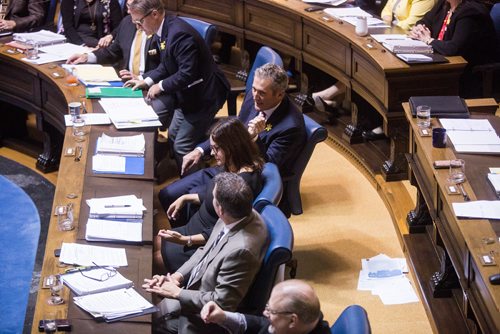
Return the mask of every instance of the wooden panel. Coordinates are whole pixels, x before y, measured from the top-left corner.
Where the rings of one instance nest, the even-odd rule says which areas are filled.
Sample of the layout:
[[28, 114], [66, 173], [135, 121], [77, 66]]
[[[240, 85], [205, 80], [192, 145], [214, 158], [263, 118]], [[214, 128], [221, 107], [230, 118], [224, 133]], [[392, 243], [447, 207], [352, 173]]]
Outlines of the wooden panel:
[[13, 98], [17, 98], [22, 101], [22, 103], [26, 105], [29, 103], [39, 107], [41, 105], [40, 100], [40, 86], [38, 77], [36, 71], [26, 64], [26, 65], [18, 61], [13, 61], [7, 57], [2, 57], [2, 61], [0, 63], [0, 80], [2, 87], [2, 93], [9, 95]]
[[361, 55], [360, 53], [354, 52], [353, 57], [352, 77], [362, 85], [373, 95], [387, 107], [388, 106], [387, 95], [387, 85], [384, 74], [377, 65]]
[[186, 13], [192, 16], [202, 17], [211, 20], [229, 24], [237, 26], [241, 26], [243, 14], [243, 1], [225, 0], [177, 0], [177, 10], [183, 13]]
[[48, 82], [42, 78], [41, 81], [41, 89], [42, 107], [44, 111], [43, 119], [52, 125], [57, 129], [64, 135], [65, 127], [64, 120], [63, 116], [67, 113], [67, 105], [66, 98], [56, 85], [52, 82]]
[[244, 22], [245, 29], [261, 34], [296, 47], [297, 48], [301, 48], [302, 44], [301, 40], [302, 38], [301, 23], [300, 17], [293, 15], [289, 15], [279, 10], [273, 10], [273, 7], [268, 6], [245, 3]]
[[325, 61], [329, 64], [338, 68], [344, 73], [348, 73], [349, 72], [348, 68], [351, 57], [351, 52], [349, 44], [343, 39], [334, 34], [329, 33], [324, 29], [316, 27], [310, 26], [306, 24], [303, 29], [303, 51], [309, 53], [320, 59]]

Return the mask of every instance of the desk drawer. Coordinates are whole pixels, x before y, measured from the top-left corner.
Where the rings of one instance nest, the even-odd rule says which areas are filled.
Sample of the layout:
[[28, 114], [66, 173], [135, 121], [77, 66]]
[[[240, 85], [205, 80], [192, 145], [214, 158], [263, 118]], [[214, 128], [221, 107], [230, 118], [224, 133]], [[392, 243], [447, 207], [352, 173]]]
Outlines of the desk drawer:
[[180, 14], [185, 13], [191, 16], [200, 17], [204, 20], [206, 19], [241, 27], [243, 14], [243, 6], [242, 1], [226, 0], [177, 0], [175, 5], [168, 4], [168, 9], [181, 12]]
[[377, 65], [371, 62], [360, 54], [356, 52], [353, 52], [352, 77], [358, 82], [362, 85], [374, 96], [386, 106], [387, 106], [387, 86], [385, 78], [384, 73]]
[[326, 30], [314, 27], [308, 25], [304, 25], [303, 32], [303, 50], [308, 53], [326, 62], [339, 69], [343, 73], [348, 73], [348, 67], [351, 57], [349, 44], [334, 34]]

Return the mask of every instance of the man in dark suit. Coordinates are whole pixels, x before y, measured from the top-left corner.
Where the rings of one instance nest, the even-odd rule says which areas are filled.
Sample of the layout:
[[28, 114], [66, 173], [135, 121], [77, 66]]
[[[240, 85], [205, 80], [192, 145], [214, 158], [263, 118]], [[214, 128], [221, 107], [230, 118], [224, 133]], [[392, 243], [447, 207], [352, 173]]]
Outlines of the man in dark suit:
[[229, 312], [223, 310], [220, 306], [211, 301], [206, 304], [201, 311], [201, 318], [207, 323], [215, 323], [227, 329], [228, 333], [263, 334], [330, 334], [330, 328], [321, 313], [318, 297], [311, 286], [304, 281], [296, 280], [289, 280], [279, 283], [274, 287], [268, 302], [264, 311], [264, 317], [260, 316]]
[[216, 224], [210, 237], [205, 246], [198, 249], [188, 261], [174, 274], [165, 276], [155, 276], [151, 279], [146, 279], [143, 288], [164, 298], [159, 305], [161, 315], [165, 317], [160, 319], [159, 326], [155, 328], [157, 332], [178, 333], [214, 333], [221, 332], [220, 328], [216, 329], [203, 323], [198, 315], [201, 309], [208, 301], [213, 301], [225, 309], [234, 311], [246, 294], [260, 266], [268, 244], [266, 227], [258, 213], [252, 209], [253, 198], [251, 189], [239, 175], [232, 173], [219, 173], [214, 180], [215, 186], [213, 192], [215, 210], [220, 219]]
[[229, 84], [223, 74], [218, 68], [205, 42], [195, 29], [181, 19], [171, 16], [166, 16], [164, 9], [160, 0], [133, 0], [129, 5], [129, 11], [133, 22], [148, 34], [156, 34], [159, 39], [161, 63], [155, 70], [145, 73], [144, 80], [130, 80], [125, 85], [136, 89], [149, 87], [147, 97], [151, 99], [153, 108], [163, 121], [164, 125], [168, 124], [169, 118], [173, 117], [168, 133], [169, 139], [173, 144], [173, 150], [180, 167], [182, 157], [193, 149], [195, 145], [203, 139], [216, 113], [223, 105], [226, 99], [229, 88]]
[[203, 308], [201, 312], [202, 319], [207, 323], [215, 323], [227, 329], [228, 333], [263, 334], [330, 334], [330, 329], [328, 323], [322, 319], [319, 300], [316, 294], [310, 285], [303, 281], [297, 280], [288, 280], [278, 284], [274, 287], [268, 302], [262, 316], [250, 315], [224, 311], [221, 306], [212, 301], [208, 302]]
[[48, 2], [37, 0], [1, 0], [0, 15], [0, 33], [7, 31], [22, 32], [30, 31], [43, 25], [46, 13]]
[[[273, 64], [265, 64], [256, 70], [252, 87], [252, 94], [247, 94], [238, 117], [242, 122], [248, 126], [248, 130], [258, 145], [262, 155], [266, 161], [275, 163], [278, 167], [282, 176], [287, 176], [295, 159], [305, 143], [306, 136], [303, 116], [285, 93], [288, 83], [287, 73], [280, 66]], [[206, 183], [207, 179], [212, 177], [217, 173], [217, 169], [209, 168], [189, 175], [171, 184], [160, 191], [159, 198], [164, 208], [168, 208], [172, 202], [182, 195], [193, 191], [199, 186]], [[202, 156], [210, 154], [210, 146], [207, 140], [183, 158], [182, 174], [199, 162]]]
[[[100, 48], [88, 54], [76, 54], [69, 57], [67, 63], [71, 64], [86, 63], [96, 63], [113, 64], [119, 62], [121, 70], [119, 72], [120, 77], [125, 80], [129, 80], [137, 77], [145, 72], [155, 69], [160, 64], [160, 57], [158, 45], [153, 37], [147, 36], [142, 30], [138, 30], [128, 14], [120, 23], [114, 40], [107, 48]], [[139, 57], [136, 63], [138, 65], [134, 65], [135, 57]], [[137, 55], [134, 55], [137, 47]]]

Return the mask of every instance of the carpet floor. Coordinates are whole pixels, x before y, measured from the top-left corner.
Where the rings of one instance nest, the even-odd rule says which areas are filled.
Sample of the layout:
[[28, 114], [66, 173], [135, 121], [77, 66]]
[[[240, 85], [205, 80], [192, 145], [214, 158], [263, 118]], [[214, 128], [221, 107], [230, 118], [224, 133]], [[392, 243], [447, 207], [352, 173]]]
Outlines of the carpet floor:
[[[0, 157], [0, 174], [24, 191], [29, 197], [36, 208], [37, 214], [37, 232], [26, 227], [28, 222], [21, 219], [22, 226], [17, 226], [17, 232], [20, 238], [28, 233], [32, 242], [36, 241], [35, 249], [36, 253], [34, 266], [25, 265], [21, 266], [18, 262], [16, 267], [12, 268], [13, 271], [25, 266], [29, 268], [33, 268], [30, 278], [28, 301], [26, 312], [21, 314], [21, 322], [24, 318], [24, 333], [30, 333], [40, 277], [40, 273], [43, 261], [47, 233], [50, 217], [55, 187], [48, 181], [40, 175], [18, 163], [1, 156]], [[20, 243], [15, 239], [11, 239], [1, 244], [12, 254], [19, 254], [23, 252], [23, 248], [19, 249]], [[17, 206], [13, 206], [6, 207], [4, 201], [0, 201], [0, 211], [7, 210], [22, 218], [31, 216], [26, 214], [21, 214], [22, 207]], [[3, 219], [0, 222], [3, 226], [9, 222]], [[12, 318], [7, 321], [2, 323], [12, 322]], [[4, 189], [2, 189], [2, 195], [5, 196]], [[4, 261], [3, 253], [2, 255], [2, 261]], [[21, 331], [14, 331], [18, 333]]]

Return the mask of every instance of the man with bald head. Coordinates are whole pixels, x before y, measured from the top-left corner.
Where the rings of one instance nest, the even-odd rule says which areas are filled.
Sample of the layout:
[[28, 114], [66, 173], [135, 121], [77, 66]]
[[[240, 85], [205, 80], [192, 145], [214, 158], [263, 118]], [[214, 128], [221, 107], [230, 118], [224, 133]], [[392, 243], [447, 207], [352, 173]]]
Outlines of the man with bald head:
[[201, 318], [207, 323], [215, 323], [225, 328], [229, 333], [262, 334], [274, 333], [275, 334], [330, 334], [330, 329], [328, 323], [322, 319], [319, 300], [313, 288], [305, 282], [300, 280], [287, 280], [276, 285], [273, 289], [267, 305], [263, 313], [264, 317], [224, 311], [214, 302], [208, 302], [201, 311]]

